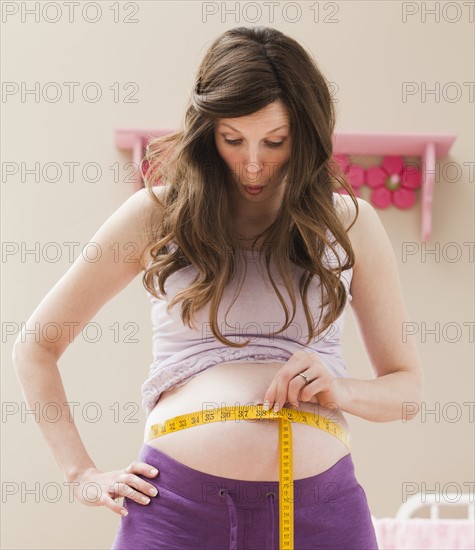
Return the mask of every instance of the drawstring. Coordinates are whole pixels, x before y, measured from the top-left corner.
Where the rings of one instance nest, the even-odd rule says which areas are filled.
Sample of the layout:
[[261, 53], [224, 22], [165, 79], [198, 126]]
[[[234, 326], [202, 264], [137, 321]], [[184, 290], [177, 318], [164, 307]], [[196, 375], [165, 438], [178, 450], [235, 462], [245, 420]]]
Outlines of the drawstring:
[[[230, 550], [238, 550], [237, 545], [237, 528], [238, 530], [237, 514], [234, 502], [227, 489], [221, 489], [219, 492], [220, 496], [224, 495], [228, 508], [230, 520]], [[267, 550], [274, 550], [274, 505], [275, 493], [269, 491], [266, 495], [268, 506], [267, 505], [270, 519], [268, 522], [267, 541]]]
[[274, 504], [275, 494], [272, 492], [267, 492], [266, 496], [268, 504], [268, 510], [271, 518], [268, 524], [270, 528], [268, 528], [267, 541], [267, 550], [274, 550]]
[[230, 529], [230, 550], [237, 550], [237, 515], [235, 506], [231, 496], [226, 489], [221, 489], [219, 493], [221, 496], [225, 496], [228, 507], [231, 528]]

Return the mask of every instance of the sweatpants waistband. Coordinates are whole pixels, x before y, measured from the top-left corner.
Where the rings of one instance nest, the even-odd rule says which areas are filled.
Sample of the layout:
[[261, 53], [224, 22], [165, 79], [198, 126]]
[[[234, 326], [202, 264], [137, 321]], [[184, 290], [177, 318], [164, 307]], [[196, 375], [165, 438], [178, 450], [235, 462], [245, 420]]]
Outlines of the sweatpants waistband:
[[[277, 502], [279, 495], [279, 481], [251, 481], [217, 476], [194, 469], [176, 460], [167, 454], [152, 446], [144, 443], [139, 454], [139, 460], [156, 467], [161, 473], [155, 478], [146, 478], [148, 482], [152, 483], [156, 482], [158, 488], [162, 487], [190, 500], [209, 505], [222, 506], [224, 492], [232, 492], [236, 508], [256, 510], [265, 510], [268, 505], [268, 495], [272, 492]], [[351, 453], [348, 453], [327, 470], [314, 476], [293, 480], [294, 497], [293, 502], [295, 509], [337, 501], [347, 493], [357, 488], [359, 484], [356, 478]], [[243, 457], [244, 460], [248, 459], [252, 465], [253, 457]]]

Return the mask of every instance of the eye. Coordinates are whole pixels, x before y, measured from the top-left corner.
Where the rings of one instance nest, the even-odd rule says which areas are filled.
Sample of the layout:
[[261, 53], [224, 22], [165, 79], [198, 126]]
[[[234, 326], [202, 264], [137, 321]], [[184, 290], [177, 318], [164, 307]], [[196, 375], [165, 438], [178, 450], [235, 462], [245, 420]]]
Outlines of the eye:
[[229, 140], [225, 138], [224, 140], [227, 144], [232, 145], [238, 145], [239, 140]]
[[[272, 148], [276, 148], [282, 146], [283, 142], [283, 141], [279, 142], [268, 142], [267, 145]], [[232, 146], [236, 146], [239, 145], [240, 140], [229, 140], [225, 138], [224, 141], [228, 144]]]

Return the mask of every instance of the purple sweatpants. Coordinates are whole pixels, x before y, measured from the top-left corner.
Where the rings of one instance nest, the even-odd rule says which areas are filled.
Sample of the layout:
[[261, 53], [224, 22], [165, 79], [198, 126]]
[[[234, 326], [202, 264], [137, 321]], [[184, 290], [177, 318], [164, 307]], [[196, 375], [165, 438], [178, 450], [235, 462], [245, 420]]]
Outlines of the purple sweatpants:
[[[122, 518], [111, 550], [279, 550], [279, 481], [249, 481], [215, 476], [190, 468], [155, 448], [144, 443], [140, 451], [139, 459], [158, 468], [161, 473], [155, 478], [138, 475], [156, 487], [159, 493], [148, 505], [141, 505], [125, 496], [123, 503], [130, 513]], [[329, 469], [315, 476], [294, 480], [294, 550], [379, 550], [365, 492], [355, 477], [351, 454], [347, 454]], [[243, 457], [252, 469], [252, 458]]]

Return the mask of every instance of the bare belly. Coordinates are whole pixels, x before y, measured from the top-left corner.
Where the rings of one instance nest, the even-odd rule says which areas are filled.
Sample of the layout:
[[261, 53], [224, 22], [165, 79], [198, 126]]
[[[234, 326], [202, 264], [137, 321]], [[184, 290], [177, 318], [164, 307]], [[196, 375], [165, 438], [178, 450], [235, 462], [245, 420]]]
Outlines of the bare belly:
[[[278, 421], [266, 419], [243, 421], [229, 421], [206, 424], [168, 434], [145, 442], [189, 467], [213, 475], [251, 481], [279, 481]], [[162, 393], [158, 402], [147, 418], [145, 429], [145, 436], [151, 425], [179, 415], [202, 410], [212, 410], [219, 407], [253, 405], [263, 401], [264, 395], [277, 372], [284, 363], [280, 362], [265, 363], [245, 362], [233, 363], [229, 362], [216, 365], [202, 372], [183, 385]], [[335, 436], [315, 427], [293, 422], [292, 431], [294, 479], [300, 479], [318, 474], [328, 469], [349, 452], [347, 447]], [[319, 414], [338, 424], [348, 431], [348, 425], [341, 412], [320, 407], [317, 403], [300, 401], [299, 409]], [[284, 407], [292, 408], [287, 402]]]

